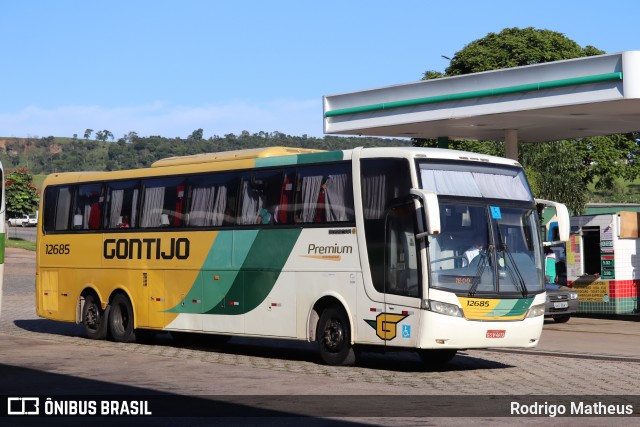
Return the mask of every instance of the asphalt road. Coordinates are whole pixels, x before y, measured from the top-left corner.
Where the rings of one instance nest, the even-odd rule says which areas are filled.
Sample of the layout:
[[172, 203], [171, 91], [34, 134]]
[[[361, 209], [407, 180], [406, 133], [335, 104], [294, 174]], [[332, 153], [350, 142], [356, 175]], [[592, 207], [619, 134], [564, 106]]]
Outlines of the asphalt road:
[[[546, 323], [540, 346], [536, 351], [508, 351], [472, 350], [460, 352], [446, 368], [427, 367], [412, 353], [364, 354], [356, 367], [333, 367], [321, 365], [314, 344], [264, 339], [234, 338], [222, 347], [202, 345], [178, 345], [165, 333], [149, 344], [126, 344], [85, 339], [79, 325], [40, 319], [34, 313], [34, 253], [7, 247], [6, 254], [4, 295], [0, 323], [0, 396], [60, 396], [66, 394], [115, 398], [138, 396], [152, 400], [157, 415], [178, 407], [192, 409], [196, 415], [204, 411], [208, 417], [188, 420], [190, 425], [460, 425], [512, 425], [517, 422], [538, 425], [576, 425], [576, 418], [550, 417], [498, 418], [509, 415], [509, 402], [515, 400], [553, 402], [563, 399], [598, 401], [631, 405], [636, 416], [640, 415], [640, 324], [637, 320], [573, 318], [566, 324]], [[33, 425], [50, 425], [54, 419], [69, 426], [71, 420], [109, 425], [131, 423], [131, 418], [64, 418], [33, 418]], [[639, 419], [626, 417], [580, 418], [580, 425], [628, 425]], [[188, 419], [135, 418], [136, 424], [181, 425]], [[169, 398], [166, 405], [156, 402], [156, 398]], [[179, 401], [180, 397], [188, 397], [188, 402]]]
[[27, 241], [36, 242], [36, 237], [37, 227], [14, 227], [7, 224], [6, 231], [8, 238], [21, 239]]

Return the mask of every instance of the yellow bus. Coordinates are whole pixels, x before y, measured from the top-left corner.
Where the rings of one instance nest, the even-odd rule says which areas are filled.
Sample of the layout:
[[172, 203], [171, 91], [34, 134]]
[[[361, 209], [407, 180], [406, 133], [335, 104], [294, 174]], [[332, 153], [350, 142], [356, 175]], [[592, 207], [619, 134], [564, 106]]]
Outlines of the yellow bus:
[[[545, 297], [541, 239], [536, 204], [521, 166], [513, 160], [448, 150], [419, 148], [357, 148], [352, 150], [322, 151], [273, 147], [163, 159], [144, 169], [110, 172], [80, 172], [51, 174], [44, 182], [37, 243], [37, 315], [50, 319], [82, 323], [89, 338], [130, 342], [157, 332], [209, 334], [203, 337], [219, 343], [235, 335], [316, 341], [325, 364], [353, 364], [356, 350], [411, 349], [428, 361], [446, 362], [460, 349], [498, 347], [532, 347], [538, 344], [543, 324]], [[568, 236], [568, 217], [558, 204], [560, 234]], [[473, 260], [466, 252], [476, 242]]]

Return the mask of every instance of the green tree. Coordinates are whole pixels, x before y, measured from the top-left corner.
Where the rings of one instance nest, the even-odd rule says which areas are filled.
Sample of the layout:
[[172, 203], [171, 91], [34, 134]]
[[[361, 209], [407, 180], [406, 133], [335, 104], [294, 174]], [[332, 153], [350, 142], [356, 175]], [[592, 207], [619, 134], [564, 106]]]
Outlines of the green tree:
[[84, 139], [88, 139], [90, 138], [92, 133], [93, 133], [93, 129], [87, 128], [84, 133]]
[[479, 72], [503, 68], [507, 68], [603, 54], [604, 52], [592, 46], [582, 47], [561, 33], [549, 30], [528, 27], [523, 29], [519, 28], [505, 28], [499, 33], [490, 33], [480, 39], [473, 41], [454, 55], [449, 66], [445, 71], [445, 76], [452, 76]]
[[574, 141], [576, 148], [581, 154], [583, 166], [585, 170], [585, 182], [594, 184], [595, 188], [599, 190], [613, 190], [619, 177], [631, 182], [640, 175], [640, 164], [638, 160], [640, 153], [640, 144], [638, 144], [638, 134], [618, 134], [607, 136], [601, 136], [581, 139]]
[[573, 212], [579, 213], [583, 211], [589, 195], [585, 182], [586, 170], [582, 165], [582, 157], [572, 141], [563, 140], [554, 142], [523, 144], [520, 150], [520, 157], [525, 168], [532, 190], [537, 197], [544, 199], [561, 201]]
[[134, 141], [135, 138], [138, 138], [138, 136], [137, 132], [133, 131], [129, 131], [124, 137], [125, 142], [126, 142], [130, 143]]
[[[542, 144], [532, 144], [520, 149], [520, 159], [532, 178], [532, 182], [538, 183], [534, 191], [537, 196], [564, 202], [576, 212], [581, 212], [589, 197], [587, 185], [593, 182], [598, 189], [613, 189], [619, 176], [631, 181], [640, 175], [640, 165], [637, 160], [640, 153], [637, 134], [593, 137], [553, 143], [549, 146]], [[507, 28], [498, 33], [491, 33], [468, 44], [454, 55], [444, 73], [430, 70], [423, 73], [423, 80], [460, 75], [498, 69], [597, 55], [606, 53], [592, 46], [582, 47], [561, 33], [529, 27], [525, 28]], [[453, 148], [495, 155], [502, 143], [486, 142], [457, 141], [451, 144]], [[436, 142], [432, 140], [414, 140], [414, 146], [437, 146]], [[564, 154], [553, 156], [548, 153], [555, 145]], [[562, 186], [558, 180], [563, 180]]]
[[7, 172], [5, 179], [6, 205], [6, 211], [9, 218], [19, 217], [25, 214], [31, 214], [35, 212], [38, 206], [39, 198], [36, 188], [33, 183], [33, 177], [26, 168], [22, 168]]
[[105, 130], [100, 131], [96, 132], [96, 140], [100, 141], [105, 142], [109, 139], [113, 140], [114, 139], [114, 135], [110, 131], [105, 129]]
[[193, 131], [189, 137], [188, 136], [188, 140], [193, 141], [201, 141], [203, 138], [203, 129], [201, 128], [198, 129]]

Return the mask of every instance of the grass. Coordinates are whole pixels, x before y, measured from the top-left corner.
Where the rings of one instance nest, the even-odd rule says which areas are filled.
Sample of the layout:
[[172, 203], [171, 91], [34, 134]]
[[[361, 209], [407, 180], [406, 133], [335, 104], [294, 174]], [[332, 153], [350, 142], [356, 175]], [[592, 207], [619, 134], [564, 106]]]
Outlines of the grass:
[[604, 190], [595, 190], [595, 183], [591, 183], [588, 187], [590, 194], [590, 198], [589, 202], [610, 203], [640, 203], [640, 178], [631, 182], [620, 179], [616, 180], [612, 189]]
[[17, 238], [8, 238], [5, 242], [5, 246], [7, 247], [24, 249], [32, 251], [36, 251], [36, 244], [37, 243]]
[[47, 176], [46, 174], [34, 174], [33, 177], [33, 182], [37, 189], [39, 193], [41, 193], [42, 185], [44, 181]]

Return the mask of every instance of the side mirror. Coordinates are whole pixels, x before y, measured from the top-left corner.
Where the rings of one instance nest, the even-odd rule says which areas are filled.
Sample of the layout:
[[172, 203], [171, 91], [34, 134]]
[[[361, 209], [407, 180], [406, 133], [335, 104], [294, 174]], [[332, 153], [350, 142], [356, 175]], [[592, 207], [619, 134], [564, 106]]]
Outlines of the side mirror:
[[409, 191], [411, 195], [421, 200], [426, 225], [426, 229], [425, 233], [421, 233], [416, 236], [418, 238], [424, 238], [428, 234], [439, 234], [441, 230], [440, 213], [439, 204], [437, 194], [433, 192], [413, 188]]
[[567, 208], [564, 204], [559, 203], [547, 200], [539, 199], [535, 199], [535, 203], [543, 205], [546, 207], [551, 207], [555, 208], [557, 220], [559, 239], [562, 242], [566, 242], [569, 240], [570, 232], [570, 220]]

